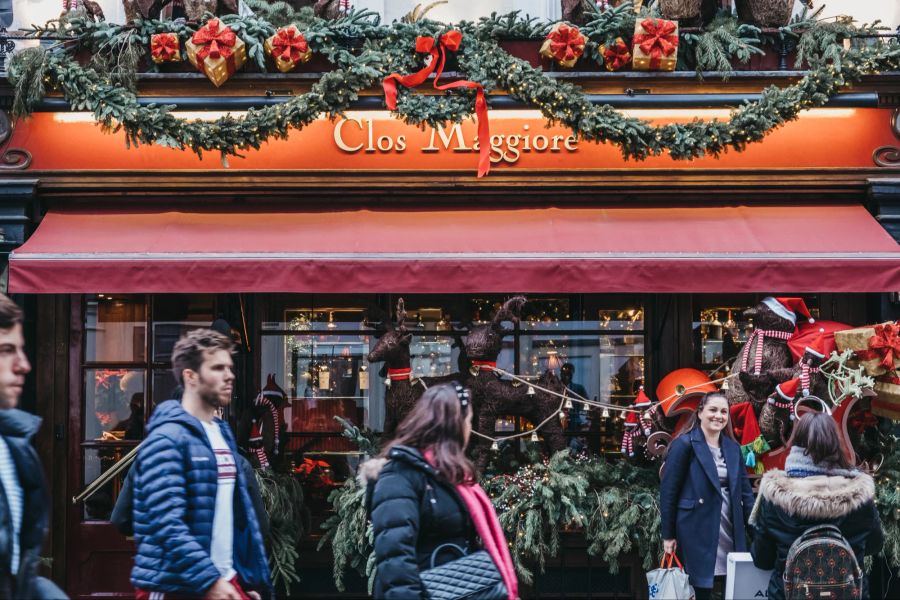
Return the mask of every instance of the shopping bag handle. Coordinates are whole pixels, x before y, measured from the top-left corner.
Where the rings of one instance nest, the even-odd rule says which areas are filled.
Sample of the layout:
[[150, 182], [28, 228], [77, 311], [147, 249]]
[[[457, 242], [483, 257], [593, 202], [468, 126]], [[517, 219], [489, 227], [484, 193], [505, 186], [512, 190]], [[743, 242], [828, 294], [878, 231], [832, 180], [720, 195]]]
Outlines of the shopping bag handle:
[[[679, 569], [683, 570], [683, 566], [675, 553], [664, 553], [660, 563], [660, 568], [664, 568], [668, 569], [672, 568], [673, 560]], [[666, 559], [668, 559], [668, 563], [666, 563]]]

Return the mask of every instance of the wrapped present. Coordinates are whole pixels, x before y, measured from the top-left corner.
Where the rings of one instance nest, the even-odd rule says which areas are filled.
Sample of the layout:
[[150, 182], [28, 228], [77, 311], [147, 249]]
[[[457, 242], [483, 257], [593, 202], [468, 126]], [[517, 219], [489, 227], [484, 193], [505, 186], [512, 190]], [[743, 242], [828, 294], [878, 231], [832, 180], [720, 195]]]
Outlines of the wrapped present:
[[239, 39], [234, 31], [215, 18], [209, 20], [205, 25], [195, 32], [190, 41], [186, 42], [185, 47], [188, 59], [200, 72], [204, 73], [215, 86], [219, 87], [247, 62], [246, 47], [243, 41]]
[[280, 29], [272, 36], [265, 40], [264, 47], [267, 54], [272, 57], [278, 70], [285, 73], [294, 69], [298, 64], [308, 62], [312, 56], [312, 52], [304, 36], [295, 26], [291, 25]]
[[604, 66], [609, 71], [617, 71], [622, 69], [630, 63], [632, 58], [631, 47], [621, 38], [616, 38], [611, 44], [599, 46], [600, 53], [604, 60]]
[[871, 400], [871, 412], [876, 415], [900, 421], [900, 378], [894, 373], [876, 378], [874, 389], [877, 396]]
[[177, 34], [173, 33], [152, 34], [150, 43], [151, 57], [154, 63], [159, 64], [170, 62], [181, 62], [180, 41]]
[[584, 52], [585, 45], [587, 40], [578, 28], [563, 22], [558, 22], [550, 31], [539, 51], [542, 56], [556, 60], [562, 67], [569, 68], [573, 67]]
[[676, 67], [679, 40], [677, 22], [653, 18], [636, 21], [633, 41], [633, 66], [634, 70], [653, 71], [673, 71]]
[[869, 375], [876, 377], [900, 368], [900, 327], [897, 323], [887, 322], [881, 324], [834, 332], [835, 342], [839, 351], [852, 350], [859, 361]]

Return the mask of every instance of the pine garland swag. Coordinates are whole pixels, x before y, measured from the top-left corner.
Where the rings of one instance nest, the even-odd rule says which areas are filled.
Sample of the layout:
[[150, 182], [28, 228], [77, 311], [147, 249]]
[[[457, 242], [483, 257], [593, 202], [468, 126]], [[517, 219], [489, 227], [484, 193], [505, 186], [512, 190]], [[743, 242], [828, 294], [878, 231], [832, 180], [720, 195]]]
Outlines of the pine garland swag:
[[303, 490], [300, 484], [292, 474], [277, 473], [267, 469], [257, 469], [255, 473], [265, 509], [269, 519], [269, 534], [266, 540], [272, 581], [275, 587], [282, 586], [288, 595], [291, 585], [300, 581], [296, 566], [299, 556], [297, 548], [301, 539], [308, 528], [308, 518], [305, 511]]
[[[371, 13], [355, 13], [333, 23], [316, 19], [299, 24], [312, 49], [336, 67], [323, 75], [307, 94], [298, 95], [281, 105], [249, 110], [242, 119], [227, 115], [214, 121], [185, 120], [172, 115], [173, 106], [139, 106], [135, 93], [89, 65], [83, 67], [61, 47], [51, 50], [27, 49], [14, 56], [8, 75], [16, 90], [14, 110], [17, 115], [27, 114], [43, 96], [47, 85], [60, 90], [73, 109], [92, 112], [105, 131], [124, 131], [128, 145], [155, 144], [202, 153], [218, 150], [227, 166], [227, 157], [251, 148], [258, 149], [267, 138], [285, 138], [291, 128], [300, 129], [322, 115], [333, 119], [347, 111], [363, 90], [379, 86], [383, 77], [392, 72], [410, 72], [422, 65], [414, 50], [416, 36], [437, 36], [447, 27], [431, 21], [380, 25]], [[837, 49], [810, 42], [810, 52], [840, 53], [840, 61], [809, 60], [816, 67], [792, 87], [766, 89], [758, 102], [744, 104], [727, 119], [655, 126], [639, 119], [626, 117], [610, 106], [593, 106], [577, 86], [545, 77], [542, 71], [500, 49], [496, 35], [499, 25], [476, 24], [464, 22], [457, 27], [463, 32], [463, 44], [455, 58], [461, 71], [490, 91], [501, 89], [528, 105], [538, 109], [550, 123], [563, 125], [582, 141], [611, 143], [619, 147], [625, 159], [641, 160], [666, 153], [678, 161], [720, 154], [729, 150], [739, 151], [810, 108], [821, 107], [842, 88], [869, 74], [900, 70], [900, 44], [892, 42]], [[402, 89], [395, 116], [410, 124], [440, 126], [469, 118], [474, 111], [474, 94], [466, 91], [443, 96], [430, 96]], [[75, 21], [69, 22], [67, 32], [77, 32], [76, 41], [98, 54], [120, 45], [121, 36], [148, 40], [152, 32], [173, 31], [176, 25], [152, 21], [133, 28]], [[275, 27], [259, 18], [223, 17], [248, 46], [248, 56], [264, 68], [264, 43]], [[594, 44], [628, 24], [626, 18], [612, 19], [608, 29], [589, 23], [584, 30]]]

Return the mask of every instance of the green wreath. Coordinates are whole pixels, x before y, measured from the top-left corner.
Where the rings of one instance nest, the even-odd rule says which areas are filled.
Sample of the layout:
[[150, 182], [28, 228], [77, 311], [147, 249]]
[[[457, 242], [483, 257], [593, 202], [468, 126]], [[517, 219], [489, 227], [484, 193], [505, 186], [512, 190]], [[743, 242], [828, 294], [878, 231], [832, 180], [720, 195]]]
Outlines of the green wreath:
[[[252, 108], [241, 119], [228, 115], [213, 121], [186, 120], [172, 114], [173, 106], [140, 105], [133, 87], [136, 67], [154, 32], [175, 32], [185, 40], [193, 31], [183, 24], [149, 21], [130, 26], [109, 25], [78, 17], [35, 31], [33, 35], [61, 37], [67, 42], [50, 49], [32, 48], [15, 55], [8, 74], [15, 87], [14, 114], [27, 115], [44, 96], [48, 85], [60, 91], [73, 110], [90, 111], [105, 131], [125, 131], [127, 145], [156, 144], [173, 148], [220, 152], [227, 167], [227, 157], [248, 149], [257, 149], [269, 138], [286, 138], [291, 128], [301, 129], [323, 115], [334, 119], [347, 111], [364, 90], [379, 86], [385, 76], [393, 72], [409, 73], [422, 67], [422, 56], [415, 53], [415, 39], [420, 36], [434, 37], [447, 30], [447, 26], [430, 21], [381, 25], [374, 13], [356, 12], [334, 22], [311, 18], [297, 23], [313, 50], [334, 65], [308, 91], [274, 107]], [[655, 126], [643, 120], [627, 117], [609, 105], [594, 106], [576, 85], [546, 77], [541, 70], [505, 52], [497, 42], [511, 31], [528, 30], [533, 38], [547, 29], [512, 15], [456, 25], [463, 34], [462, 44], [455, 57], [459, 70], [490, 93], [500, 88], [519, 101], [539, 110], [549, 123], [566, 126], [580, 141], [608, 142], [618, 146], [624, 158], [640, 160], [665, 153], [677, 160], [719, 155], [729, 149], [740, 151], [786, 122], [796, 119], [802, 110], [821, 107], [843, 87], [859, 81], [863, 76], [900, 69], [900, 46], [895, 39], [867, 41], [845, 50], [839, 43], [843, 39], [828, 29], [831, 43], [818, 49], [814, 41], [806, 44], [807, 61], [814, 66], [798, 83], [784, 88], [768, 87], [757, 101], [743, 104], [726, 119]], [[435, 96], [401, 88], [395, 115], [409, 124], [439, 126], [471, 117], [474, 107], [474, 92], [462, 91]], [[230, 16], [221, 18], [248, 44], [248, 57], [265, 70], [263, 42], [276, 28], [263, 18]], [[626, 5], [618, 12], [603, 15], [584, 28], [595, 47], [634, 24]], [[73, 43], [94, 53], [95, 63], [82, 66], [67, 49]]]

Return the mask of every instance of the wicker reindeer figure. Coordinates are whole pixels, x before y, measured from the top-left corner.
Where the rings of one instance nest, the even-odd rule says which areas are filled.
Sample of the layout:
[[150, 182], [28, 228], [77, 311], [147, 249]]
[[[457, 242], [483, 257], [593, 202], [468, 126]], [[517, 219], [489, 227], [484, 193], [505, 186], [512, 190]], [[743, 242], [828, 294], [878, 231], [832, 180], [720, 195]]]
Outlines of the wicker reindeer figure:
[[[472, 364], [465, 384], [472, 390], [472, 399], [476, 420], [473, 424], [473, 430], [493, 438], [496, 419], [501, 416], [510, 415], [525, 417], [536, 425], [553, 416], [541, 429], [546, 449], [551, 453], [565, 448], [566, 442], [558, 415], [562, 397], [534, 390], [528, 393], [531, 386], [499, 379], [492, 371], [502, 348], [502, 338], [512, 332], [503, 328], [502, 323], [507, 320], [518, 322], [520, 309], [526, 301], [524, 297], [518, 296], [508, 300], [494, 316], [491, 323], [474, 327], [468, 333], [465, 344], [466, 354]], [[537, 385], [564, 394], [565, 387], [552, 371], [547, 371], [537, 380]], [[481, 470], [486, 466], [489, 456], [484, 447], [478, 454], [478, 466]], [[472, 445], [484, 445], [486, 441], [478, 435], [472, 438]]]
[[410, 346], [412, 335], [405, 326], [406, 314], [404, 300], [400, 298], [397, 305], [396, 322], [387, 321], [387, 330], [379, 339], [367, 358], [370, 363], [385, 361], [389, 385], [385, 397], [385, 420], [383, 428], [385, 439], [390, 439], [401, 421], [410, 411], [423, 392], [430, 386], [455, 380], [462, 381], [463, 377], [458, 372], [449, 375], [417, 378], [412, 377]]

